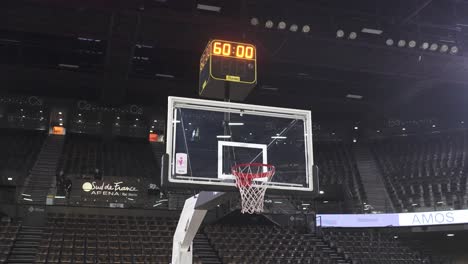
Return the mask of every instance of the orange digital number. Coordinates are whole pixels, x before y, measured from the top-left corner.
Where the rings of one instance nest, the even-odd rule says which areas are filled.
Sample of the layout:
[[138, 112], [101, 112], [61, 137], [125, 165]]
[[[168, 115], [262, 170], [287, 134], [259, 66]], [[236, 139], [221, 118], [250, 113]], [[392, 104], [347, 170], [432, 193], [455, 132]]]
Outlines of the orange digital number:
[[221, 43], [219, 42], [214, 42], [213, 49], [213, 54], [218, 55], [220, 55], [222, 51], [221, 48]]
[[245, 46], [241, 45], [238, 45], [236, 48], [236, 57], [241, 58], [243, 58], [245, 53]]
[[227, 56], [229, 56], [231, 52], [231, 44], [227, 43], [224, 43], [222, 47], [222, 55]]
[[245, 49], [245, 58], [250, 59], [252, 59], [254, 56], [254, 51], [253, 47], [249, 46], [248, 45]]

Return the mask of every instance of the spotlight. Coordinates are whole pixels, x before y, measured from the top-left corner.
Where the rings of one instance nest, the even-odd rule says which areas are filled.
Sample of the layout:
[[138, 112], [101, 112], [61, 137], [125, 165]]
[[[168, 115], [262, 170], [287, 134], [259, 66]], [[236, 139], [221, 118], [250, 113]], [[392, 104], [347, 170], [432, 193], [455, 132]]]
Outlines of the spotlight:
[[429, 49], [432, 51], [436, 51], [438, 48], [438, 44], [434, 43], [432, 44], [431, 45]]
[[387, 39], [386, 42], [387, 47], [388, 46], [392, 46], [394, 43], [393, 39]]
[[310, 26], [308, 25], [304, 25], [302, 28], [302, 32], [305, 33], [311, 32], [310, 31]]
[[273, 21], [269, 20], [267, 20], [265, 24], [265, 27], [271, 29], [272, 28], [274, 24]]
[[298, 26], [296, 24], [292, 24], [290, 27], [290, 31], [295, 32], [298, 30]]
[[351, 32], [349, 35], [349, 39], [353, 40], [357, 38], [357, 33], [355, 32]]
[[250, 23], [251, 25], [256, 26], [260, 23], [259, 22], [258, 18], [254, 17], [252, 19], [251, 17]]
[[458, 47], [457, 46], [453, 46], [452, 48], [451, 46], [450, 53], [451, 54], [453, 55], [458, 53]]
[[426, 50], [429, 48], [429, 43], [426, 42], [422, 43], [421, 48], [421, 49]]
[[411, 49], [412, 48], [416, 47], [416, 41], [412, 40], [408, 43], [408, 45]]
[[406, 45], [406, 41], [404, 40], [399, 40], [397, 45], [399, 46], [397, 47], [404, 47]]
[[442, 53], [446, 53], [447, 52], [449, 48], [448, 45], [444, 44], [440, 47], [440, 52]]
[[341, 38], [344, 37], [345, 34], [343, 30], [339, 29], [338, 31], [337, 29], [336, 36], [337, 38]]
[[282, 21], [278, 23], [278, 29], [284, 30], [286, 27], [286, 23], [283, 21]]

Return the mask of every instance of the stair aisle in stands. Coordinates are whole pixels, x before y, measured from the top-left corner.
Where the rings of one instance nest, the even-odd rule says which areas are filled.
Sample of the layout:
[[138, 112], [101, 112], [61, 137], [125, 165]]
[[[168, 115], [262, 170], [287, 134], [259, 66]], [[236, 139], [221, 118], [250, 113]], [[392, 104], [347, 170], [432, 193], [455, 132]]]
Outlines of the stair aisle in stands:
[[212, 247], [210, 244], [208, 239], [205, 234], [201, 233], [198, 233], [195, 237], [193, 243], [194, 251], [194, 255], [198, 257], [199, 261], [200, 259], [203, 264], [222, 264], [216, 252]]
[[65, 138], [63, 136], [49, 135], [46, 139], [38, 156], [38, 158], [25, 182], [24, 187], [20, 195], [19, 199], [24, 203], [45, 205], [46, 199], [48, 194], [53, 194], [56, 183], [56, 171], [60, 155], [61, 155]]
[[358, 143], [352, 148], [355, 154], [357, 165], [361, 178], [367, 198], [368, 203], [372, 206], [374, 211], [383, 212], [394, 212], [393, 206], [391, 202], [385, 187], [384, 180], [383, 176], [368, 146], [362, 143]]
[[21, 227], [14, 243], [9, 257], [6, 263], [33, 263], [42, 237], [43, 230], [39, 228], [35, 227], [25, 226], [21, 226]]

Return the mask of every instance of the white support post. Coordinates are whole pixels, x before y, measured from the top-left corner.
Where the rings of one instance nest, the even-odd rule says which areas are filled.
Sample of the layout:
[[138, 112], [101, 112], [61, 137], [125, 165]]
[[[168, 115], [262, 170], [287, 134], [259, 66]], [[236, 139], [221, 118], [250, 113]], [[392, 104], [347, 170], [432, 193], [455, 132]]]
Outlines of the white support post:
[[186, 200], [174, 235], [173, 241], [172, 260], [171, 264], [192, 264], [193, 250], [193, 240], [207, 212], [207, 209], [195, 209], [199, 195], [196, 195], [191, 197]]

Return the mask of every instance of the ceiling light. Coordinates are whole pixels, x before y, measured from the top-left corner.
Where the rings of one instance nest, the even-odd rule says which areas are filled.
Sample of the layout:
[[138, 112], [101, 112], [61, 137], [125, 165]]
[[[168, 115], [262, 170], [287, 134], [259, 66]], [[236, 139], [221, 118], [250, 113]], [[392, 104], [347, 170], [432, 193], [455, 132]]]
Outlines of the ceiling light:
[[32, 199], [23, 197], [23, 200], [30, 201], [32, 202], [33, 200]]
[[399, 237], [396, 235], [392, 238], [397, 239]]
[[222, 7], [209, 5], [201, 4], [197, 4], [197, 9], [202, 10], [216, 12], [220, 12], [221, 8]]
[[412, 40], [410, 41], [409, 41], [408, 45], [411, 49], [412, 48], [416, 47], [416, 41]]
[[30, 197], [31, 195], [23, 193], [22, 196]]
[[349, 35], [349, 39], [353, 40], [357, 38], [357, 33], [355, 32], [351, 32]]
[[413, 203], [412, 206], [418, 206], [418, 204], [417, 203]]
[[8, 177], [7, 179], [8, 181], [12, 181], [14, 179], [12, 177]]
[[448, 45], [444, 44], [440, 47], [440, 52], [442, 53], [446, 53], [447, 52], [449, 48]]
[[374, 34], [379, 35], [383, 33], [383, 31], [379, 29], [365, 28], [364, 27], [361, 31], [361, 32], [370, 34]]
[[65, 68], [69, 68], [76, 69], [80, 67], [78, 65], [68, 64], [58, 64], [59, 67]]
[[171, 79], [176, 77], [175, 76], [170, 74], [164, 74], [158, 73], [154, 75], [157, 77], [163, 78], [167, 78]]
[[310, 31], [310, 26], [308, 25], [304, 25], [302, 28], [302, 32], [305, 33], [311, 32]]
[[57, 199], [64, 199], [67, 197], [63, 196], [56, 195], [54, 198]]
[[242, 126], [245, 124], [241, 122], [231, 122], [227, 124], [230, 126]]
[[458, 47], [457, 46], [453, 46], [452, 48], [451, 46], [450, 53], [451, 54], [453, 55], [458, 53]]
[[397, 47], [404, 47], [406, 45], [406, 41], [404, 40], [399, 40], [397, 45], [399, 46]]
[[353, 139], [353, 143], [356, 143], [357, 141], [357, 139]]
[[362, 95], [348, 94], [345, 96], [348, 98], [355, 99], [359, 99], [359, 100], [363, 98], [363, 97]]
[[387, 39], [386, 41], [386, 45], [388, 46], [392, 46], [394, 43], [393, 39], [389, 38], [391, 39]]
[[456, 235], [452, 233], [449, 233], [445, 235], [448, 237], [453, 237]]
[[325, 204], [329, 202], [326, 200], [322, 202]]
[[438, 48], [438, 44], [434, 43], [430, 45], [430, 50], [432, 51], [436, 51]]
[[63, 123], [58, 124], [61, 126], [63, 126]]
[[288, 137], [284, 136], [273, 136], [270, 138], [275, 139], [285, 139]]
[[429, 43], [426, 42], [422, 43], [421, 48], [421, 49], [425, 50], [429, 48]]
[[265, 24], [265, 27], [271, 29], [272, 28], [274, 24], [273, 21], [269, 20], [267, 20]]
[[139, 121], [139, 119], [137, 118], [134, 120]]
[[259, 22], [258, 18], [254, 17], [252, 19], [251, 17], [250, 23], [251, 25], [256, 26], [260, 23]]
[[218, 138], [227, 139], [232, 137], [229, 135], [219, 135], [215, 136]]
[[296, 32], [298, 30], [298, 26], [296, 24], [292, 24], [290, 27], [290, 31], [292, 32]]
[[302, 203], [302, 206], [310, 206], [310, 204], [306, 203]]
[[358, 127], [356, 126], [355, 125], [354, 130], [358, 130]]
[[59, 115], [62, 115], [62, 112], [58, 112]]
[[283, 21], [282, 21], [278, 23], [278, 29], [284, 30], [286, 27], [286, 23]]
[[382, 131], [378, 130], [375, 132], [379, 133]]
[[403, 131], [405, 131], [407, 129], [403, 127], [402, 130]]
[[434, 128], [437, 126], [434, 124], [431, 126]]
[[321, 190], [320, 189], [319, 194], [324, 194], [324, 192], [325, 191]]
[[336, 36], [337, 38], [341, 38], [344, 37], [345, 34], [343, 30], [339, 29], [338, 31], [337, 29]]

